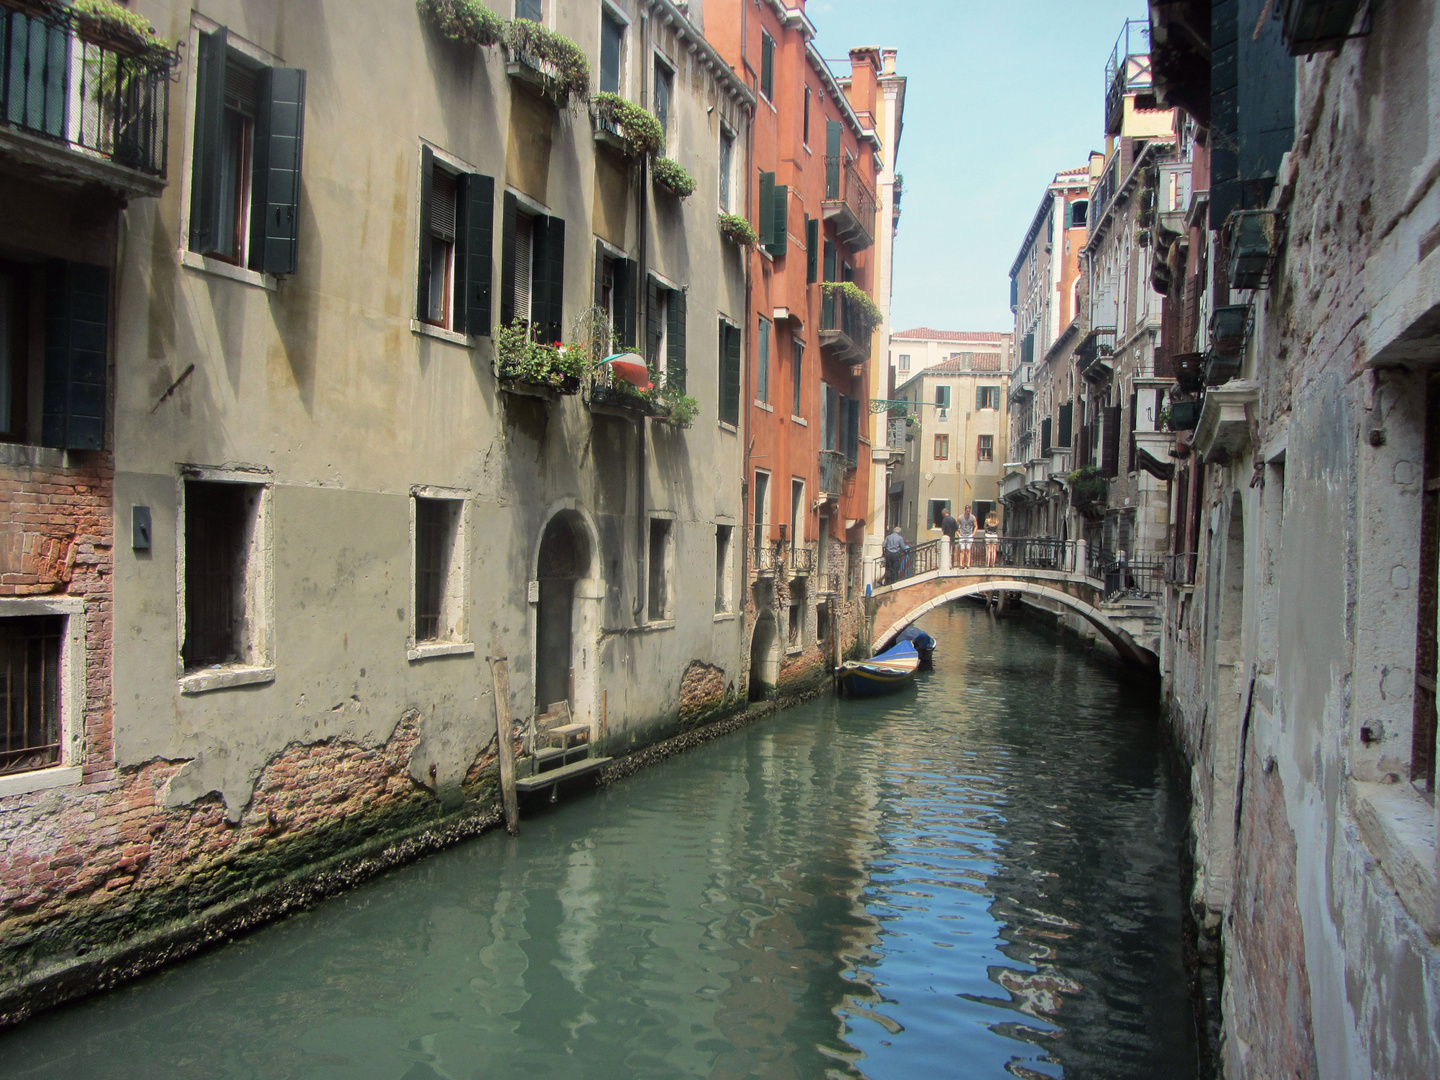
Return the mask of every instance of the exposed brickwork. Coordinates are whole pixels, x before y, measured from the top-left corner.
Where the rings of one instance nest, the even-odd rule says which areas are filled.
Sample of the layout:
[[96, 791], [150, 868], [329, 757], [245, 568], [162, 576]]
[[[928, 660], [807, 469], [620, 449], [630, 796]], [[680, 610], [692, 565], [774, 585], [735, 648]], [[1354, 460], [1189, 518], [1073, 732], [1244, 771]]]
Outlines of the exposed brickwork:
[[722, 668], [695, 660], [687, 668], [680, 683], [680, 718], [683, 724], [696, 722], [717, 709], [724, 707], [734, 695], [734, 683], [727, 685], [725, 673]]

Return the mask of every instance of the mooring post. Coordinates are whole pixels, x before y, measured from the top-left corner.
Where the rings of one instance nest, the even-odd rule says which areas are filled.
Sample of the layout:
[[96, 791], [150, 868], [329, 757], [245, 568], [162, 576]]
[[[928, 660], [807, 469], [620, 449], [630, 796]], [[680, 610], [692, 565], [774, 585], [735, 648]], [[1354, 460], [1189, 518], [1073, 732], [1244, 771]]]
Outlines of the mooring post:
[[504, 657], [491, 657], [497, 728], [497, 745], [503, 808], [508, 832], [512, 835], [518, 835], [519, 825], [513, 738], [513, 723], [509, 698], [508, 675], [508, 659]]

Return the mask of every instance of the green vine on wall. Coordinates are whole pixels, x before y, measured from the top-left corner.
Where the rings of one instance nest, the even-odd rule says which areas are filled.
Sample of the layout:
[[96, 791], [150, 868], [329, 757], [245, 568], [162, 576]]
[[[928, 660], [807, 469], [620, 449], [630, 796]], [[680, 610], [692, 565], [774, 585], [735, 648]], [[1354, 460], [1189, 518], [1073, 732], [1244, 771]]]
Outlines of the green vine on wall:
[[506, 21], [476, 0], [417, 0], [417, 9], [442, 35], [453, 41], [474, 46], [489, 47], [501, 41], [505, 29]]

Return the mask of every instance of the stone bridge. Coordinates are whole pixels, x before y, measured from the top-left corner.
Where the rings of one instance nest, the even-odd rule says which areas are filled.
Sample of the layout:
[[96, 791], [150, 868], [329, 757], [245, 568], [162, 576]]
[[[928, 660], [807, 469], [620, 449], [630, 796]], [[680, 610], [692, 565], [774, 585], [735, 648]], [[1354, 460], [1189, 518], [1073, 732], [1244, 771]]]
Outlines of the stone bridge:
[[[913, 554], [919, 564], [914, 573], [895, 584], [873, 586], [869, 604], [873, 650], [877, 652], [928, 611], [956, 599], [984, 594], [1017, 593], [1044, 599], [1073, 611], [1091, 624], [1127, 663], [1151, 670], [1157, 668], [1163, 600], [1135, 594], [1138, 590], [1115, 589], [1107, 599], [1107, 576], [1087, 561], [1084, 542], [1071, 542], [1040, 560], [1049, 566], [1003, 564], [1026, 562], [1018, 544], [1005, 540], [993, 560], [998, 566], [953, 567], [943, 540], [920, 546]], [[976, 543], [974, 562], [984, 562], [983, 545]], [[1109, 585], [1116, 584], [1112, 573]]]

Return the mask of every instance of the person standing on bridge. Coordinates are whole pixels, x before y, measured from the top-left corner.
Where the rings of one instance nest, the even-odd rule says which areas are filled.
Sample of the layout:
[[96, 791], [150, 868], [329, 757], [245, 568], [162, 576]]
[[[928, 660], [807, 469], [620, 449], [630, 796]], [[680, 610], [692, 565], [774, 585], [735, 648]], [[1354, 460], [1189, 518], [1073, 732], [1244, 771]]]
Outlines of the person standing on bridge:
[[882, 543], [886, 571], [885, 584], [894, 584], [902, 578], [905, 557], [909, 547], [903, 537], [901, 527], [897, 524]]
[[955, 565], [955, 539], [958, 532], [958, 523], [952, 514], [947, 504], [943, 510], [940, 526], [943, 536], [950, 549], [951, 559], [951, 565]]
[[992, 508], [984, 522], [986, 553], [986, 565], [993, 568], [998, 564], [998, 531], [1000, 523], [998, 512]]
[[970, 568], [972, 564], [972, 549], [977, 526], [977, 522], [971, 507], [967, 505], [958, 522], [958, 552], [959, 558], [956, 564], [959, 568]]

